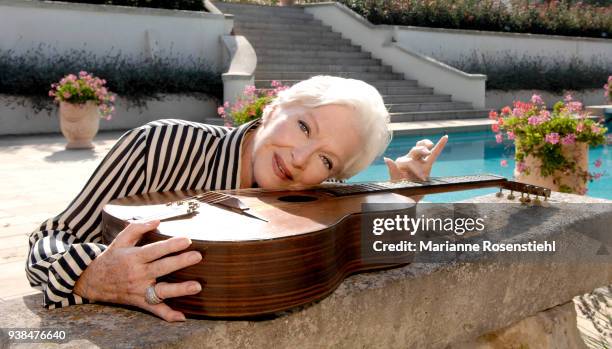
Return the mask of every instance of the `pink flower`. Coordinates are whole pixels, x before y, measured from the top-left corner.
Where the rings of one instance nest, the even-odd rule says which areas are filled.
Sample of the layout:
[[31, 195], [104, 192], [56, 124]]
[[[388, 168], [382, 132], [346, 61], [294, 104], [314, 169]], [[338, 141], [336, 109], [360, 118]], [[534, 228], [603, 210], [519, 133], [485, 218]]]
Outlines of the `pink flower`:
[[570, 92], [567, 92], [564, 97], [564, 101], [567, 103], [568, 103], [573, 100], [573, 97]]
[[271, 83], [271, 86], [277, 88], [275, 87], [279, 87], [283, 85], [282, 84], [281, 82], [277, 80], [273, 80]]
[[592, 125], [591, 127], [591, 131], [594, 133], [599, 133], [601, 129], [596, 125]]
[[597, 159], [594, 164], [594, 165], [596, 168], [600, 168], [602, 164], [602, 163], [601, 159]]
[[534, 116], [529, 117], [528, 122], [529, 125], [537, 126], [538, 125], [542, 122], [540, 118], [540, 117], [534, 115]]
[[554, 132], [547, 134], [545, 137], [545, 141], [548, 143], [553, 144], [557, 144], [559, 141], [559, 134], [555, 132]]
[[71, 96], [70, 92], [67, 91], [63, 93], [63, 98], [65, 99], [69, 99]]
[[504, 120], [503, 118], [499, 118], [498, 121], [498, 125], [500, 126], [504, 125]]
[[51, 89], [48, 93], [49, 97], [55, 97], [55, 94]]
[[504, 115], [509, 115], [512, 111], [509, 106], [504, 106], [506, 107], [502, 108], [501, 113]]
[[80, 71], [79, 73], [79, 77], [83, 78], [84, 77], [88, 75], [89, 74], [85, 71]]
[[512, 131], [508, 131], [507, 134], [508, 140], [513, 140], [515, 139], [515, 135]]
[[225, 109], [229, 108], [230, 104], [229, 101], [225, 101], [223, 105], [223, 106]]
[[517, 165], [516, 167], [519, 172], [524, 172], [527, 168], [527, 167], [524, 161], [521, 161], [516, 164]]
[[576, 127], [576, 131], [579, 133], [583, 131], [584, 130], [584, 126], [586, 126], [582, 123], [578, 123]]
[[245, 87], [244, 94], [248, 96], [254, 95], [256, 91], [256, 87], [254, 85], [250, 85]]
[[224, 107], [218, 107], [217, 111], [218, 115], [222, 116], [225, 114], [225, 110]]
[[571, 133], [562, 138], [561, 143], [566, 145], [570, 145], [575, 143], [576, 139], [576, 138], [575, 134]]
[[494, 120], [498, 118], [498, 113], [496, 111], [492, 110], [489, 113], [489, 119], [490, 119]]
[[542, 122], [547, 121], [550, 119], [550, 115], [551, 115], [549, 111], [544, 109], [540, 111], [539, 115]]
[[496, 137], [496, 141], [497, 143], [501, 143], [503, 142], [503, 138], [501, 133], [497, 133], [499, 134], [496, 134], [495, 139]]
[[498, 131], [499, 133], [499, 125], [497, 124], [492, 124], [491, 127], [492, 131], [497, 133]]
[[568, 103], [568, 110], [571, 112], [578, 112], [582, 110], [582, 103], [578, 101], [573, 101]]
[[603, 173], [595, 173], [593, 176], [594, 179], [597, 180], [601, 178], [602, 174]]
[[518, 108], [514, 108], [512, 111], [512, 114], [517, 117], [522, 117], [524, 115], [524, 111], [522, 109]]
[[71, 74], [67, 76], [67, 81], [74, 82], [78, 79], [77, 78], [74, 74]]
[[503, 167], [507, 167], [508, 165], [507, 160], [503, 159], [505, 160], [501, 160], [500, 163], [500, 165]]
[[531, 102], [534, 104], [544, 104], [543, 100], [540, 95], [536, 94], [533, 94], [531, 98]]

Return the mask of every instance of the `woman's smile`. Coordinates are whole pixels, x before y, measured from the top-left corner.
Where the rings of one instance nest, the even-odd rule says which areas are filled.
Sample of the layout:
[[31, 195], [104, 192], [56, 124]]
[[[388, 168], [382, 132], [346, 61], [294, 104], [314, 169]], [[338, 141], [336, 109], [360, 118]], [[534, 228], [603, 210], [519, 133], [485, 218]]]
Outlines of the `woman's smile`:
[[292, 180], [293, 178], [292, 174], [291, 173], [286, 167], [281, 157], [275, 152], [273, 156], [273, 170], [276, 175], [280, 178], [284, 180]]

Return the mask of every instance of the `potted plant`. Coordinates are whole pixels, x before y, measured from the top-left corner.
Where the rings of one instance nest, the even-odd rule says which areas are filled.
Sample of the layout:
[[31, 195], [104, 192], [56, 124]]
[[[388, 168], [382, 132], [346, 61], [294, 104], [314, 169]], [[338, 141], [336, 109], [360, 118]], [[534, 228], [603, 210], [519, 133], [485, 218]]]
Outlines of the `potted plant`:
[[[497, 122], [491, 126], [498, 143], [503, 141], [504, 136], [515, 142], [515, 178], [521, 182], [545, 187], [557, 191], [571, 193], [585, 194], [587, 181], [600, 178], [603, 173], [588, 173], [588, 147], [604, 144], [607, 129], [598, 122], [588, 118], [588, 114], [582, 110], [582, 104], [575, 100], [568, 94], [563, 101], [557, 102], [551, 111], [547, 110], [543, 100], [539, 95], [534, 95], [529, 102], [514, 101], [513, 109], [506, 105], [499, 113], [491, 110], [489, 117]], [[596, 167], [601, 167], [601, 159], [595, 162]], [[506, 165], [508, 161], [502, 160], [502, 166]]]
[[230, 103], [226, 101], [223, 106], [218, 107], [217, 111], [219, 116], [225, 119], [225, 125], [228, 126], [236, 125], [237, 126], [261, 117], [265, 106], [273, 100], [279, 92], [289, 88], [289, 87], [276, 80], [271, 82], [271, 89], [263, 89], [257, 90], [255, 86], [251, 85], [245, 87], [243, 93], [234, 104], [232, 107]]
[[98, 130], [100, 117], [110, 121], [114, 108], [115, 95], [109, 92], [105, 86], [106, 81], [81, 70], [78, 75], [70, 74], [61, 79], [59, 83], [52, 84], [48, 95], [53, 97], [55, 102], [59, 103], [60, 125], [62, 133], [67, 140], [66, 149], [89, 149], [94, 147], [92, 141]]

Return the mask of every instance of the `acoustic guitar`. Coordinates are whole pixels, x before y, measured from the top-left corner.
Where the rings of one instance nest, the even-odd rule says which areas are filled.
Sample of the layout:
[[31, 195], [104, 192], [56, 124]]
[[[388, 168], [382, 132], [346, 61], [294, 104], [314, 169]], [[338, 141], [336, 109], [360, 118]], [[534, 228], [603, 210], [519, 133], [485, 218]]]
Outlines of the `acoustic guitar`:
[[[156, 231], [146, 234], [139, 246], [177, 236], [188, 237], [193, 241], [189, 249], [202, 252], [203, 259], [200, 263], [174, 272], [158, 280], [169, 282], [196, 280], [203, 285], [202, 291], [196, 295], [173, 298], [165, 300], [171, 307], [187, 314], [229, 318], [247, 317], [278, 312], [323, 298], [333, 292], [342, 281], [352, 273], [401, 266], [397, 264], [365, 264], [361, 258], [360, 228], [363, 203], [395, 203], [409, 207], [415, 203], [409, 196], [491, 187], [498, 187], [510, 191], [509, 198], [514, 198], [514, 193], [520, 193], [522, 204], [543, 205], [550, 195], [550, 190], [516, 182], [494, 175], [476, 175], [434, 178], [422, 182], [404, 181], [349, 184], [342, 183], [324, 184], [305, 191], [279, 191], [252, 189], [213, 191], [197, 190], [143, 194], [114, 200], [105, 206], [103, 212], [103, 238], [108, 245], [132, 220], [160, 219], [161, 223]], [[396, 213], [406, 212], [403, 208]]]

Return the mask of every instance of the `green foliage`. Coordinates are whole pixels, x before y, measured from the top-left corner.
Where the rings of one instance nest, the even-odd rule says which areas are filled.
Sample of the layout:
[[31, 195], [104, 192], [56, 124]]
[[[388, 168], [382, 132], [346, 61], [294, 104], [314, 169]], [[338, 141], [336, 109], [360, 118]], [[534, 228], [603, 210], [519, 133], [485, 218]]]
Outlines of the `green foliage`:
[[223, 106], [218, 108], [218, 112], [219, 116], [226, 119], [226, 125], [240, 125], [262, 117], [265, 107], [275, 99], [278, 93], [289, 88], [278, 81], [271, 81], [272, 89], [256, 89], [255, 86], [247, 86], [233, 106], [232, 107], [228, 101], [225, 102]]
[[[182, 10], [199, 11], [204, 11], [204, 0], [61, 0], [62, 2], [81, 3], [97, 4], [114, 5], [136, 7], [158, 8]], [[59, 0], [49, 0], [52, 1], [61, 1]]]
[[153, 59], [140, 56], [136, 57], [110, 52], [103, 56], [97, 56], [85, 50], [73, 50], [65, 54], [60, 54], [47, 46], [41, 45], [22, 54], [18, 54], [11, 50], [0, 50], [0, 93], [29, 97], [37, 110], [45, 109], [50, 110], [52, 106], [48, 93], [51, 84], [58, 81], [67, 74], [84, 70], [106, 78], [108, 88], [119, 95], [128, 99], [133, 105], [143, 107], [146, 100], [158, 99], [157, 95], [167, 93], [196, 94], [202, 93], [222, 99], [222, 84], [220, 74], [214, 72], [207, 61], [190, 57], [181, 57], [170, 53], [160, 52], [159, 56]]

